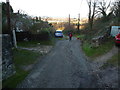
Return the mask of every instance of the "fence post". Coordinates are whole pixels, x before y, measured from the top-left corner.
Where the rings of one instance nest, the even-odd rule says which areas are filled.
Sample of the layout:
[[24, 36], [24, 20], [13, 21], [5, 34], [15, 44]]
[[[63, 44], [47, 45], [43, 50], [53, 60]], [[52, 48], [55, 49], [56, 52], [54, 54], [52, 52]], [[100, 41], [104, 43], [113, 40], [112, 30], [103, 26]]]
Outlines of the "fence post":
[[13, 30], [13, 37], [14, 47], [17, 48], [17, 46], [16, 35], [15, 30]]

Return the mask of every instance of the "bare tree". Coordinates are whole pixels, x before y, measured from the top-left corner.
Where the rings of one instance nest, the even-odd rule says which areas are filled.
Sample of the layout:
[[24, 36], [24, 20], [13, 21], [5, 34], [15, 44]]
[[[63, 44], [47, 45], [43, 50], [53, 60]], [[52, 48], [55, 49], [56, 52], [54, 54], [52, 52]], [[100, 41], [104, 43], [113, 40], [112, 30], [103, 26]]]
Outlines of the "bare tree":
[[89, 13], [88, 17], [89, 27], [91, 31], [93, 27], [93, 22], [95, 17], [97, 4], [98, 0], [93, 0], [95, 1], [91, 0], [87, 0], [88, 5], [89, 9]]
[[89, 9], [88, 21], [90, 22], [91, 16], [91, 0], [88, 1], [88, 0], [87, 1]]
[[113, 5], [112, 9], [115, 17], [118, 17], [119, 23], [120, 21], [120, 1], [118, 1], [116, 0], [113, 4]]
[[103, 1], [100, 0], [98, 3], [98, 7], [97, 5], [98, 11], [96, 12], [100, 12], [98, 13], [102, 14], [103, 19], [106, 20], [107, 20], [107, 19], [113, 12], [113, 10], [112, 10], [108, 13], [107, 13], [110, 9], [111, 4], [111, 0], [110, 1], [108, 0], [101, 0]]

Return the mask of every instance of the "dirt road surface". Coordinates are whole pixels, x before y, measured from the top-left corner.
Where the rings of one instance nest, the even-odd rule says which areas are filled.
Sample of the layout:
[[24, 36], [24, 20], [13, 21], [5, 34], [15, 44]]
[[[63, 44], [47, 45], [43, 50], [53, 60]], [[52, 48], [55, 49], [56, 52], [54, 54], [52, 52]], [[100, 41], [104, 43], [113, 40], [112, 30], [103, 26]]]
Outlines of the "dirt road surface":
[[48, 55], [47, 55], [41, 59], [39, 61], [35, 66], [31, 72], [25, 79], [22, 83], [17, 86], [19, 88], [94, 88], [98, 87], [97, 84], [97, 79], [95, 75], [93, 73], [92, 75], [92, 70], [90, 65], [86, 58], [85, 57], [81, 49], [80, 42], [80, 41], [74, 38], [72, 41], [66, 40], [58, 40], [55, 46]]

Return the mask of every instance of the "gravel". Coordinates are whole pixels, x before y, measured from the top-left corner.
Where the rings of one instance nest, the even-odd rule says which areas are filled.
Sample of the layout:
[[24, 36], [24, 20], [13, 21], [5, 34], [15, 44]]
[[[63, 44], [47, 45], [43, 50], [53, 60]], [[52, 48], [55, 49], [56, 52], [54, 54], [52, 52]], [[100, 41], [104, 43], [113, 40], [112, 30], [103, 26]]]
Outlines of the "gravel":
[[57, 41], [55, 46], [50, 53], [46, 55], [46, 56], [42, 58], [42, 60], [40, 59], [31, 72], [25, 79], [22, 83], [17, 86], [19, 88], [92, 88], [97, 87], [97, 80], [95, 76], [95, 75], [92, 74], [92, 70], [90, 65], [87, 61], [80, 47], [80, 41], [74, 38], [73, 39], [72, 41], [66, 40], [61, 40]]

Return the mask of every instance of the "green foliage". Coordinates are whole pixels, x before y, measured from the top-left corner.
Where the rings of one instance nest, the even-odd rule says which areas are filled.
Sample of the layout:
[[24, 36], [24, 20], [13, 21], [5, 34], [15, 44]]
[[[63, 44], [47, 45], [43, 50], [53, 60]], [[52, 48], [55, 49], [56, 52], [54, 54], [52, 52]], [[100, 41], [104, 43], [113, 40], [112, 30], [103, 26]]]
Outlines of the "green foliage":
[[15, 12], [14, 15], [13, 13], [11, 17], [12, 19], [11, 24], [12, 28], [14, 28], [19, 27], [17, 28], [21, 29], [25, 31], [29, 31], [31, 26], [32, 26], [32, 21], [31, 17], [26, 14], [18, 13], [16, 14]]
[[36, 39], [34, 40], [39, 40], [41, 37], [43, 41], [44, 40], [48, 40], [52, 39], [52, 38], [54, 35], [54, 31], [55, 31], [51, 26], [44, 22], [40, 22], [38, 23], [34, 23], [31, 27], [31, 31], [30, 29], [31, 34], [36, 35], [35, 37]]
[[29, 31], [32, 24], [32, 20], [28, 15], [24, 14], [22, 14], [22, 17], [18, 20], [23, 23], [21, 24], [23, 25], [22, 28], [24, 30]]
[[37, 30], [41, 30], [41, 26], [40, 23], [37, 23], [31, 26], [31, 30], [30, 30], [33, 34], [37, 33]]
[[26, 76], [27, 76], [30, 71], [26, 71], [21, 68], [22, 65], [27, 65], [34, 64], [35, 63], [37, 59], [40, 55], [41, 54], [37, 53], [25, 50], [17, 49], [15, 51], [14, 49], [13, 55], [14, 59], [13, 60], [15, 67], [16, 73], [14, 75], [3, 81], [3, 88], [15, 88], [17, 85], [18, 84], [23, 80], [24, 80]]
[[44, 22], [38, 22], [40, 23], [35, 23], [31, 26], [30, 30], [32, 34], [36, 34], [48, 32], [52, 32], [53, 28], [51, 27], [49, 27], [51, 26]]

